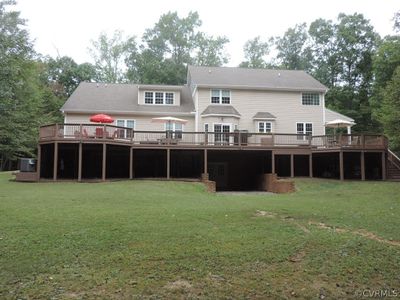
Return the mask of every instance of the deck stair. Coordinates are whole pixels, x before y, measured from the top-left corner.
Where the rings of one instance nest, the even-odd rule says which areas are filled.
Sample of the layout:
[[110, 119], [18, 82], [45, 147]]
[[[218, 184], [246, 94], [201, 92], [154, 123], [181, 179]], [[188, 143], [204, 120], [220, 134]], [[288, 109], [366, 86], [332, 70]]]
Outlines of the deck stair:
[[388, 149], [388, 163], [387, 178], [390, 180], [396, 181], [400, 181], [400, 159], [395, 153]]

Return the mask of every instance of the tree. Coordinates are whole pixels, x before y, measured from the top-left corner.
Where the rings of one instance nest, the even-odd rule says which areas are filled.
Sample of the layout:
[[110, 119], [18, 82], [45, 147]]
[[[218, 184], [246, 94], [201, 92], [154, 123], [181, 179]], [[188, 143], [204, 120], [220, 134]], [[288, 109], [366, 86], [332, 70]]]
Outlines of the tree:
[[281, 67], [286, 69], [299, 70], [309, 70], [311, 66], [310, 62], [311, 60], [311, 52], [309, 46], [307, 45], [308, 39], [308, 35], [306, 29], [306, 22], [301, 24], [297, 24], [294, 28], [289, 28], [282, 37], [278, 37], [275, 42], [276, 48], [278, 52], [277, 57], [280, 62]]
[[394, 21], [393, 30], [394, 28], [395, 32], [398, 32], [399, 34], [400, 30], [400, 11], [397, 11], [394, 16], [393, 21]]
[[272, 39], [268, 42], [263, 42], [260, 36], [258, 36], [253, 39], [247, 41], [244, 46], [244, 52], [245, 60], [240, 65], [240, 67], [255, 68], [265, 68], [270, 65], [265, 61], [266, 56], [270, 53], [270, 44], [272, 43]]
[[383, 95], [383, 99], [382, 108], [380, 116], [384, 129], [385, 134], [389, 137], [391, 147], [396, 151], [400, 150], [400, 98], [400, 66], [398, 66], [395, 71], [392, 78], [388, 83], [384, 90]]
[[373, 91], [370, 102], [373, 110], [373, 116], [375, 119], [379, 118], [380, 110], [382, 102], [384, 90], [387, 84], [391, 79], [397, 67], [400, 66], [400, 36], [386, 36], [380, 44], [373, 58], [373, 72], [374, 76]]
[[117, 30], [110, 38], [104, 33], [100, 34], [97, 40], [92, 40], [92, 45], [89, 49], [89, 52], [95, 62], [96, 76], [96, 81], [111, 83], [118, 83], [127, 81], [124, 67], [124, 63], [129, 54], [130, 53], [136, 51], [136, 42], [134, 37], [130, 37], [126, 39], [123, 38], [122, 32]]
[[198, 30], [201, 25], [201, 21], [197, 12], [190, 12], [187, 17], [180, 18], [176, 12], [171, 12], [162, 15], [154, 27], [146, 30], [142, 38], [142, 44], [139, 48], [140, 51], [131, 53], [126, 60], [128, 68], [127, 74], [130, 81], [136, 80], [143, 83], [183, 84], [186, 79], [186, 67], [191, 64], [215, 66], [219, 66], [228, 61], [227, 57], [224, 51], [224, 47], [228, 40], [224, 37], [210, 37]]
[[339, 61], [340, 57], [336, 42], [337, 36], [337, 28], [331, 20], [318, 19], [311, 23], [309, 29], [310, 43], [310, 47], [312, 54], [311, 65], [312, 63], [311, 72], [317, 79], [328, 87], [331, 88], [335, 87], [338, 83], [339, 79], [338, 78], [341, 71]]
[[44, 60], [45, 69], [43, 72], [44, 77], [43, 79], [51, 88], [55, 94], [57, 96], [65, 100], [68, 96], [69, 97], [79, 84], [80, 82], [85, 81], [91, 81], [96, 78], [96, 70], [94, 66], [89, 63], [78, 64], [70, 57], [65, 56], [63, 57], [59, 57], [55, 59], [48, 57]]
[[197, 53], [194, 59], [194, 64], [198, 66], [221, 66], [229, 61], [228, 56], [225, 52], [224, 45], [230, 41], [225, 37], [209, 37], [202, 33], [199, 33], [197, 37]]
[[[34, 55], [31, 43], [29, 39], [28, 32], [24, 29], [25, 21], [19, 17], [19, 13], [14, 11], [6, 11], [6, 6], [15, 5], [15, 1], [1, 1], [0, 4], [0, 170], [7, 168], [10, 162], [19, 156], [25, 154], [31, 154], [32, 136], [32, 131], [26, 125], [35, 114], [37, 99], [34, 94], [35, 90], [32, 85], [32, 77], [33, 65], [30, 60]], [[35, 129], [36, 123], [28, 125]]]

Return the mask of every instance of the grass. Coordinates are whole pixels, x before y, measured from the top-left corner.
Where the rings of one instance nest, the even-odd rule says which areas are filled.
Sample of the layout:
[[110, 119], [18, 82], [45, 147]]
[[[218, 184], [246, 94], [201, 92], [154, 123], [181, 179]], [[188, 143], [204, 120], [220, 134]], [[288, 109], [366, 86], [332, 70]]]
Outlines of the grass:
[[[18, 183], [10, 181], [11, 173], [0, 173], [0, 298], [106, 299], [119, 298], [293, 298], [354, 298], [356, 293], [365, 289], [400, 289], [400, 246], [389, 244], [381, 241], [400, 241], [400, 184], [387, 182], [345, 182], [302, 179], [296, 180], [298, 192], [286, 195], [215, 195], [205, 193], [202, 185], [195, 183], [132, 181], [100, 183]], [[380, 237], [378, 241], [353, 233], [361, 229]], [[340, 232], [310, 224], [310, 221], [344, 229]], [[256, 210], [268, 212], [271, 216], [256, 216]]]

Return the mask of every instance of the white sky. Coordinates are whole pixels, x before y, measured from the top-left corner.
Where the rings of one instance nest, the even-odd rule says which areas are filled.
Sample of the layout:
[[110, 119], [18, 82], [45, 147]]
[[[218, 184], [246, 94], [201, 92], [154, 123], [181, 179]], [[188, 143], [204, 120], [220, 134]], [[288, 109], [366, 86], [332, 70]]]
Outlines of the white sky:
[[38, 52], [56, 57], [58, 51], [61, 56], [69, 56], [79, 63], [91, 60], [87, 50], [91, 40], [97, 38], [100, 32], [105, 31], [110, 33], [117, 29], [121, 29], [127, 35], [134, 35], [140, 38], [144, 30], [153, 26], [158, 20], [161, 14], [171, 11], [177, 11], [180, 17], [187, 16], [189, 11], [197, 11], [203, 23], [201, 30], [210, 35], [226, 35], [230, 41], [226, 48], [227, 52], [230, 56], [229, 66], [236, 66], [243, 60], [243, 45], [249, 39], [259, 35], [265, 39], [274, 36], [282, 35], [288, 28], [302, 22], [309, 24], [317, 18], [335, 19], [340, 12], [351, 14], [356, 12], [361, 13], [370, 20], [376, 31], [381, 35], [393, 34], [392, 25], [392, 19], [396, 11], [400, 10], [400, 0], [394, 0], [265, 0], [230, 0], [164, 0], [112, 0], [19, 0], [16, 8], [27, 21], [31, 37], [35, 39], [35, 47]]

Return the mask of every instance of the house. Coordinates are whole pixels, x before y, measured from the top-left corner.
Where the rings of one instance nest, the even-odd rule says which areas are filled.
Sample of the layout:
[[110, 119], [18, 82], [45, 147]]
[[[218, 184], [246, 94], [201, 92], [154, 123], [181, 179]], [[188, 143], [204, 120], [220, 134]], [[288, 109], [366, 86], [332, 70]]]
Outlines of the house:
[[[60, 110], [64, 115], [64, 124], [45, 126], [40, 129], [39, 153], [40, 159], [39, 170], [40, 178], [56, 179], [133, 178], [143, 177], [188, 178], [208, 177], [217, 182], [217, 189], [257, 189], [263, 174], [276, 173], [280, 176], [309, 176], [337, 178], [386, 179], [387, 144], [385, 137], [378, 135], [352, 135], [351, 130], [354, 120], [325, 107], [326, 87], [304, 71], [252, 69], [224, 67], [202, 67], [188, 66], [187, 83], [181, 86], [136, 84], [81, 83]], [[326, 135], [326, 124], [336, 119], [348, 121], [347, 134], [335, 135]], [[113, 124], [89, 124], [90, 116], [99, 113], [109, 114], [114, 120]], [[154, 122], [155, 118], [170, 117], [166, 122]]]
[[64, 115], [64, 123], [87, 123], [91, 115], [95, 113], [106, 113], [113, 116], [115, 120], [114, 125], [133, 128], [137, 130], [166, 130], [165, 124], [153, 123], [152, 118], [160, 116], [172, 116], [187, 119], [187, 124], [172, 124], [172, 130], [179, 130], [191, 132], [214, 131], [212, 132], [241, 130], [250, 132], [287, 133], [321, 135], [325, 135], [325, 123], [337, 119], [343, 119], [354, 123], [354, 120], [325, 108], [324, 98], [327, 88], [304, 71], [274, 70], [219, 67], [200, 67], [188, 66], [187, 85], [180, 86], [127, 84], [81, 83], [61, 109]]

